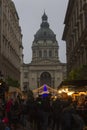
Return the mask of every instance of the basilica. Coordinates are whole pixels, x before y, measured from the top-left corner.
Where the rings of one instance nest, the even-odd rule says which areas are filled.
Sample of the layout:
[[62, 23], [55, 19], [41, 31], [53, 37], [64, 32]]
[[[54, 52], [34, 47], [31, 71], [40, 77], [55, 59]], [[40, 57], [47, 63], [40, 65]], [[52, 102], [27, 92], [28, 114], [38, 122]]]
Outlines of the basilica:
[[32, 90], [40, 87], [46, 84], [50, 87], [53, 88], [57, 88], [60, 83], [66, 78], [66, 63], [61, 63], [59, 59], [58, 53], [59, 49], [58, 43], [56, 37], [56, 36], [52, 30], [51, 31], [50, 26], [48, 22], [48, 18], [45, 12], [44, 13], [42, 17], [42, 22], [39, 29], [34, 36], [34, 39], [32, 43], [32, 59], [31, 63], [27, 64], [23, 63], [21, 67], [21, 89], [26, 91], [26, 90], [30, 89]]

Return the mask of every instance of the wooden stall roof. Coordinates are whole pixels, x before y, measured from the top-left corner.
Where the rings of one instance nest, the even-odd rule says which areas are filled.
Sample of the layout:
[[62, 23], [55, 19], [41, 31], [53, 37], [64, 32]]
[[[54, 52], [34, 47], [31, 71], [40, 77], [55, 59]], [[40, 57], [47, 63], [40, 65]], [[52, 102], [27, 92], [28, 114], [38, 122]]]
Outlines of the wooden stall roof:
[[87, 80], [68, 80], [66, 81], [62, 81], [58, 87], [57, 88], [59, 89], [63, 86], [75, 86], [76, 88], [80, 87], [87, 86]]

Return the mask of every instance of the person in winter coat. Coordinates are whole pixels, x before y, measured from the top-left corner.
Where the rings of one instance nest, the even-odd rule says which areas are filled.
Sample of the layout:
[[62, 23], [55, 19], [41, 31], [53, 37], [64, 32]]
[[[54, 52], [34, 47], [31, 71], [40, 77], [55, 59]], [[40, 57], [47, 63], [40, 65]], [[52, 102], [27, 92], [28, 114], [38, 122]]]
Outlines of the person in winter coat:
[[83, 130], [84, 126], [84, 122], [82, 118], [77, 114], [74, 107], [73, 106], [72, 102], [69, 100], [66, 107], [64, 107], [62, 111], [61, 122], [61, 130]]

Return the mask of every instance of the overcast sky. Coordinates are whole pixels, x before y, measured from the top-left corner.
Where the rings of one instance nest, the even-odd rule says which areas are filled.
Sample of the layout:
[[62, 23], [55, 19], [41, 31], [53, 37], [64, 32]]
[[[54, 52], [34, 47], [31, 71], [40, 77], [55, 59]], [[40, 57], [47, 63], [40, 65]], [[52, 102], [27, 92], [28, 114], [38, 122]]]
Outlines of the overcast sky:
[[18, 15], [20, 19], [20, 25], [22, 30], [23, 38], [22, 40], [23, 42], [24, 51], [23, 49], [24, 57], [24, 62], [26, 63], [30, 63], [32, 58], [32, 48], [31, 50], [32, 43], [34, 39], [34, 36], [39, 29], [41, 24], [42, 20], [41, 18], [45, 10], [46, 13], [48, 17], [48, 21], [50, 25], [50, 27], [54, 32], [56, 35], [57, 40], [59, 45], [59, 58], [61, 62], [66, 62], [66, 45], [64, 41], [62, 41], [62, 37], [64, 26], [64, 20], [66, 12], [68, 1], [69, 0], [13, 0], [15, 4], [18, 14]]

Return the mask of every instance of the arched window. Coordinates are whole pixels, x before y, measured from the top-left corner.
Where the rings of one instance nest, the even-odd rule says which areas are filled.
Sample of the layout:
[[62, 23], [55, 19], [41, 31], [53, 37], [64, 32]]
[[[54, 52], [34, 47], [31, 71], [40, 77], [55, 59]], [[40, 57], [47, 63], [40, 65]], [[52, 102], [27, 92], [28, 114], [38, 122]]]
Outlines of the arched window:
[[39, 56], [41, 59], [42, 55], [42, 51], [39, 51]]
[[51, 86], [51, 77], [50, 73], [46, 72], [43, 72], [40, 77], [40, 85], [48, 84], [46, 85]]
[[46, 36], [46, 32], [44, 32], [44, 36]]
[[37, 55], [36, 54], [35, 50], [33, 50], [33, 56]]
[[59, 51], [55, 50], [55, 56], [58, 56], [58, 52]]
[[45, 59], [47, 56], [47, 52], [48, 51], [44, 50], [44, 55]]
[[49, 53], [49, 57], [52, 57], [52, 51], [50, 49]]

